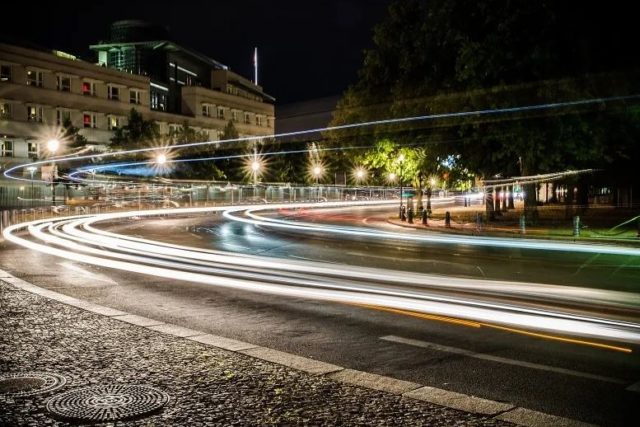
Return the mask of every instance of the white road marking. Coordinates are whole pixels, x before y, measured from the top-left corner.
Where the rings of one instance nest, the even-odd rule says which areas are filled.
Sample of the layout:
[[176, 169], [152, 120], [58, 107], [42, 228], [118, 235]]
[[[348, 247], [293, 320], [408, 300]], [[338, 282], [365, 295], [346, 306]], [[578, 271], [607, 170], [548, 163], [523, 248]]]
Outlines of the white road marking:
[[424, 341], [390, 335], [381, 337], [381, 340], [409, 345], [411, 346], [445, 352], [457, 354], [477, 359], [517, 366], [574, 376], [589, 379], [618, 384], [626, 384], [628, 381], [616, 378], [581, 372], [568, 369], [517, 360], [482, 353], [478, 353], [463, 349], [441, 345]]

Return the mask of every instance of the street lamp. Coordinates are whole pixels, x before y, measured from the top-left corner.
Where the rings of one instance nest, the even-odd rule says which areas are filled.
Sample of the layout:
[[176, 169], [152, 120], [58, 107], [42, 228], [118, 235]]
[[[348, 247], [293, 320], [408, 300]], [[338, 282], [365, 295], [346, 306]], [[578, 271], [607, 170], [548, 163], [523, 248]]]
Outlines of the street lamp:
[[317, 191], [317, 195], [318, 201], [320, 197], [319, 186], [319, 179], [321, 176], [323, 171], [321, 166], [319, 165], [314, 165], [312, 169], [312, 173], [314, 177], [316, 182]]
[[399, 215], [400, 219], [404, 221], [404, 218], [402, 210], [403, 210], [403, 182], [402, 169], [405, 158], [404, 154], [401, 153], [398, 157], [398, 162], [400, 166], [399, 174], [400, 192], [400, 202]]
[[156, 163], [159, 165], [163, 165], [166, 163], [167, 159], [166, 155], [164, 153], [160, 153], [162, 154], [157, 155], [156, 159]]
[[[57, 138], [52, 138], [47, 141], [47, 149], [53, 157], [58, 150], [60, 146], [60, 142]], [[52, 179], [51, 183], [52, 189], [52, 204], [55, 206], [56, 203], [55, 196], [56, 167], [55, 161], [52, 161]]]
[[33, 178], [34, 172], [38, 169], [34, 166], [31, 166], [26, 169], [28, 170], [30, 174], [31, 186], [31, 193], [30, 191], [31, 198], [31, 202], [30, 204], [33, 209], [34, 199], [34, 193], [33, 182]]

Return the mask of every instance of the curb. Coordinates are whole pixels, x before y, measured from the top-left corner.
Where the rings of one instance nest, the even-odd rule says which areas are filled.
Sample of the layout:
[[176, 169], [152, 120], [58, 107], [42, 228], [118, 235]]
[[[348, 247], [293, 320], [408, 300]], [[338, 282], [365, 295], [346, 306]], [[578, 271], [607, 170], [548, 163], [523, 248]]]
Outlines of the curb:
[[519, 407], [509, 403], [490, 400], [380, 375], [356, 370], [232, 339], [210, 334], [113, 309], [42, 288], [16, 277], [5, 271], [0, 269], [0, 281], [19, 289], [37, 295], [100, 315], [175, 337], [192, 341], [220, 349], [252, 357], [264, 361], [281, 365], [317, 376], [321, 376], [345, 384], [388, 393], [466, 412], [478, 414], [528, 427], [545, 427], [550, 425], [566, 427], [590, 427], [594, 425], [567, 418], [560, 417]]
[[412, 224], [404, 223], [398, 220], [387, 218], [385, 223], [398, 227], [417, 230], [428, 231], [434, 233], [447, 234], [459, 236], [475, 236], [518, 239], [534, 239], [551, 241], [556, 242], [591, 243], [595, 244], [622, 245], [634, 248], [640, 244], [640, 238], [633, 239], [615, 239], [584, 237], [574, 237], [570, 236], [560, 237], [556, 237], [529, 231], [525, 234], [514, 232], [487, 232], [484, 230], [479, 232], [475, 229], [468, 228], [469, 232], [460, 229], [438, 226], [434, 227], [424, 226], [417, 221]]

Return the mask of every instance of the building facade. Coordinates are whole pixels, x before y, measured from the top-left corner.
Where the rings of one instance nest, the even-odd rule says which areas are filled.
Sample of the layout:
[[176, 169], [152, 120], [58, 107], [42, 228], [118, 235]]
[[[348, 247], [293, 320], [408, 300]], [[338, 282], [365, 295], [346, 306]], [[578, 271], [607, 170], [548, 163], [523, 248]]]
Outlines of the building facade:
[[139, 41], [153, 35], [164, 35], [153, 26], [135, 21], [124, 21], [128, 27], [123, 31], [123, 23], [116, 23], [112, 29], [112, 41], [91, 46], [98, 55], [98, 64], [82, 61], [71, 55], [56, 51], [44, 51], [0, 43], [0, 166], [2, 170], [14, 164], [27, 162], [31, 159], [41, 157], [47, 140], [60, 134], [61, 125], [67, 118], [86, 137], [89, 143], [103, 148], [108, 146], [116, 128], [124, 126], [131, 108], [135, 108], [146, 119], [155, 120], [162, 135], [178, 129], [185, 124], [208, 134], [210, 140], [218, 140], [228, 122], [232, 121], [241, 136], [273, 135], [275, 124], [273, 98], [263, 92], [262, 88], [230, 70], [226, 66], [203, 55], [178, 46], [167, 40]]

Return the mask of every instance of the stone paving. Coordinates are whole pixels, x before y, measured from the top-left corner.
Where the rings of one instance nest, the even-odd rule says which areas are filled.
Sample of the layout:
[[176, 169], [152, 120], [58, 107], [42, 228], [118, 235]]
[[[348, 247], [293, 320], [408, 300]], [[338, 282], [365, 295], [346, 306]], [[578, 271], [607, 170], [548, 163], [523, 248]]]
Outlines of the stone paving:
[[167, 335], [95, 314], [16, 289], [10, 285], [0, 282], [0, 374], [27, 371], [49, 372], [62, 375], [68, 380], [64, 387], [50, 393], [26, 397], [8, 397], [0, 394], [0, 426], [42, 426], [77, 425], [55, 417], [45, 409], [47, 400], [60, 393], [85, 386], [103, 384], [138, 384], [150, 386], [168, 393], [171, 399], [162, 409], [142, 418], [95, 425], [157, 426], [262, 425], [351, 425], [506, 426], [511, 424], [479, 415], [467, 413], [386, 393], [352, 386], [239, 354], [217, 349], [203, 344]]

